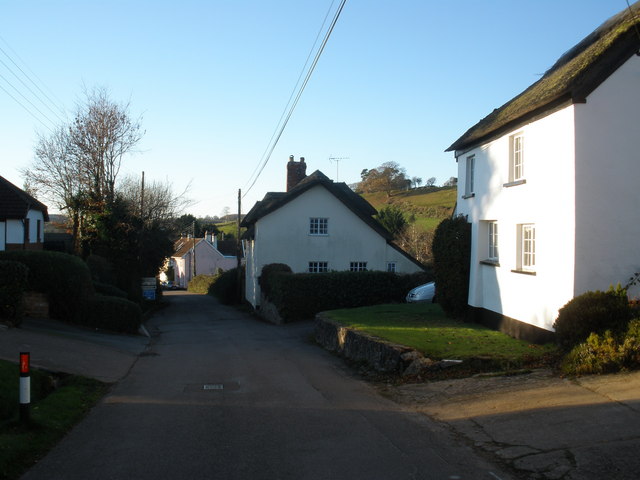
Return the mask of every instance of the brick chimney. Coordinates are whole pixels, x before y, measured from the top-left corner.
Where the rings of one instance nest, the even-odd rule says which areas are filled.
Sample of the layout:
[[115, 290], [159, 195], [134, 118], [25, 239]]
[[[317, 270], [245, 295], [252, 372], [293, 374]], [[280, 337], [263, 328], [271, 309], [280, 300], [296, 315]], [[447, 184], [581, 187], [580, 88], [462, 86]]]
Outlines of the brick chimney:
[[294, 188], [299, 182], [306, 178], [306, 165], [304, 157], [300, 157], [300, 161], [298, 162], [294, 161], [294, 156], [290, 154], [289, 161], [287, 164], [287, 186], [286, 190], [287, 192]]

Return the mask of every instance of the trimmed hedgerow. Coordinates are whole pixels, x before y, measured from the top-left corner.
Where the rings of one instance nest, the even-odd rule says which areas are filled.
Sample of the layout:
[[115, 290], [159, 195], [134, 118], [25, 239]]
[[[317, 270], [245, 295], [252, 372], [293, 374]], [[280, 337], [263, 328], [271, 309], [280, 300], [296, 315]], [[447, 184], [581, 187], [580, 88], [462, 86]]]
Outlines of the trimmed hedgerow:
[[284, 321], [291, 321], [300, 319], [311, 318], [321, 311], [403, 301], [409, 289], [430, 280], [427, 274], [398, 275], [394, 273], [377, 271], [365, 272], [334, 272], [319, 274], [298, 273], [300, 274], [274, 273], [269, 276], [270, 290], [268, 300], [275, 305]]
[[467, 310], [470, 274], [471, 226], [463, 216], [445, 219], [438, 226], [435, 232], [432, 246], [434, 271], [437, 290], [437, 300], [447, 315], [451, 317], [464, 317]]
[[123, 298], [127, 298], [127, 293], [115, 286], [110, 284], [96, 281], [94, 281], [93, 284], [96, 293], [103, 295], [116, 297]]
[[141, 325], [142, 319], [142, 312], [139, 305], [124, 298], [96, 294], [86, 302], [86, 311], [84, 324], [91, 327], [118, 332], [129, 333], [136, 333]]
[[211, 286], [217, 279], [220, 275], [210, 275], [200, 274], [192, 278], [188, 283], [187, 290], [190, 292], [202, 294], [207, 294]]
[[279, 263], [266, 264], [262, 269], [260, 277], [258, 277], [258, 282], [262, 292], [266, 297], [269, 297], [271, 292], [271, 276], [277, 273], [292, 273], [292, 270], [287, 264]]
[[209, 288], [208, 293], [216, 297], [222, 304], [229, 305], [234, 305], [240, 303], [240, 299], [243, 298], [242, 287], [244, 284], [244, 278], [245, 272], [244, 268], [241, 268], [240, 275], [240, 284], [238, 284], [238, 268], [233, 268], [224, 272], [216, 277], [216, 279]]
[[16, 261], [2, 260], [0, 263], [0, 317], [7, 320], [16, 325], [20, 324], [24, 313], [24, 293], [27, 287], [28, 273], [28, 267], [22, 263]]
[[17, 250], [0, 252], [0, 260], [12, 260], [25, 264], [29, 269], [27, 289], [47, 294], [50, 302], [50, 315], [54, 318], [74, 323], [82, 323], [85, 303], [94, 293], [91, 275], [87, 266], [80, 258], [65, 253], [45, 251], [22, 251]]
[[587, 339], [591, 333], [602, 334], [607, 330], [611, 331], [613, 335], [619, 335], [625, 331], [631, 316], [631, 311], [625, 290], [620, 288], [615, 289], [611, 288], [606, 292], [598, 291], [589, 291], [574, 298], [561, 308], [554, 324], [557, 342], [561, 348], [568, 350]]

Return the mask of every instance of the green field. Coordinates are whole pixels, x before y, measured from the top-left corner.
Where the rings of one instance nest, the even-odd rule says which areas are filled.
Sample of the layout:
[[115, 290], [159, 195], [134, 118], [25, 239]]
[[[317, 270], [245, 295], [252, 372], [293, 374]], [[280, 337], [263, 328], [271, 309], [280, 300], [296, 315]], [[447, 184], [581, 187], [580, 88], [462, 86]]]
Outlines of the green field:
[[425, 187], [406, 191], [395, 191], [389, 198], [384, 191], [361, 195], [378, 210], [388, 206], [394, 206], [403, 211], [408, 221], [412, 214], [415, 218], [415, 227], [425, 231], [433, 231], [443, 219], [451, 216], [456, 202], [457, 191], [456, 187]]

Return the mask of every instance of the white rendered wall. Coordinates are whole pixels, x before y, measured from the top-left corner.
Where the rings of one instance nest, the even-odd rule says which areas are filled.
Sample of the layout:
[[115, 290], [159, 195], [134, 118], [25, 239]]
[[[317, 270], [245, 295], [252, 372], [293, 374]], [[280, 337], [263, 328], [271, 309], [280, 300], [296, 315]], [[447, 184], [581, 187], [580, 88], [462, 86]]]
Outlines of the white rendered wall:
[[[44, 241], [44, 217], [42, 212], [33, 210], [29, 210], [27, 214], [27, 218], [30, 222], [29, 231], [29, 243], [35, 243]], [[37, 224], [40, 220], [40, 237], [38, 240], [38, 235]]]
[[236, 267], [237, 261], [235, 257], [225, 257], [209, 243], [205, 240], [198, 242], [196, 249], [196, 273], [199, 275], [203, 274], [210, 275], [216, 274], [218, 269], [219, 268], [225, 271]]
[[24, 244], [24, 228], [22, 220], [8, 219], [6, 222], [7, 231], [6, 242], [8, 244]]
[[[569, 106], [550, 115], [507, 134], [491, 142], [459, 156], [459, 186], [457, 212], [467, 216], [472, 225], [472, 244], [469, 304], [475, 307], [484, 308], [541, 328], [551, 329], [559, 308], [572, 298], [573, 288], [574, 216], [574, 199], [573, 178], [574, 172], [573, 107]], [[536, 260], [535, 275], [516, 273], [518, 257], [518, 224], [535, 223], [536, 231]], [[524, 134], [524, 184], [505, 187], [509, 180], [509, 136], [520, 132]], [[499, 266], [481, 264], [488, 255], [487, 221], [497, 221], [499, 236]], [[475, 189], [473, 198], [463, 198], [465, 182], [466, 158], [475, 154]]]
[[[610, 285], [620, 283], [624, 284], [633, 273], [640, 271], [640, 152], [638, 145], [640, 138], [640, 57], [633, 55], [628, 61], [588, 96], [586, 104], [576, 105], [576, 129], [577, 133], [576, 162], [576, 204], [577, 208], [575, 294], [580, 294], [588, 290], [606, 290]], [[639, 289], [630, 289], [630, 296], [638, 298]]]
[[[367, 262], [367, 269], [386, 271], [388, 262], [396, 262], [397, 273], [409, 273], [419, 271], [419, 267], [387, 244], [386, 240], [370, 227], [321, 185], [312, 188], [280, 208], [259, 220], [255, 227], [255, 242], [247, 256], [247, 299], [255, 306], [260, 294], [257, 278], [265, 264], [282, 263], [289, 265], [295, 273], [307, 272], [309, 261], [328, 262], [328, 269], [338, 271], [350, 270], [350, 262]], [[328, 236], [309, 235], [309, 220], [315, 218], [328, 218]]]

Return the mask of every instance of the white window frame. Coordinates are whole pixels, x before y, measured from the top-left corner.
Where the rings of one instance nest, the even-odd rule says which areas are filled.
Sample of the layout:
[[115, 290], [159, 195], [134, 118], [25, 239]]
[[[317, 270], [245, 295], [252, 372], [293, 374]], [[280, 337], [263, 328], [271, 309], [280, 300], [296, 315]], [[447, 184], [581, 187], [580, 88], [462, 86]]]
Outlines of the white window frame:
[[387, 262], [387, 272], [396, 273], [397, 271], [397, 262], [393, 261], [389, 262]]
[[518, 270], [525, 272], [534, 273], [536, 268], [536, 231], [535, 224], [530, 223], [526, 224], [518, 224], [518, 259], [517, 264]]
[[499, 259], [499, 237], [498, 222], [494, 221], [487, 222], [488, 232], [488, 260], [497, 262]]
[[326, 261], [309, 261], [308, 264], [308, 273], [327, 273], [328, 271], [328, 262]]
[[350, 270], [348, 271], [354, 272], [367, 271], [367, 262], [350, 262]]
[[310, 217], [309, 226], [309, 235], [316, 236], [328, 236], [328, 218], [324, 217]]
[[509, 178], [509, 182], [518, 182], [523, 181], [525, 177], [524, 174], [524, 134], [520, 132], [509, 137], [510, 155]]
[[475, 165], [475, 155], [471, 155], [466, 158], [465, 175], [465, 193], [464, 197], [466, 198], [474, 196], [474, 187]]

